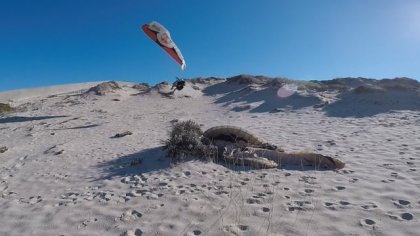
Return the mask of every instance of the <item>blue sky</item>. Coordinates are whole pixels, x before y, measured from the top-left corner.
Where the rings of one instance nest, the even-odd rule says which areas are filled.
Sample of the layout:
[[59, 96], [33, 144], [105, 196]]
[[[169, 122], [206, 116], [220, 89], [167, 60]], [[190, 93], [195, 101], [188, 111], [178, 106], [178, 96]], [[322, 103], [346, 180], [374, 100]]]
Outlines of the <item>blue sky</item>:
[[[309, 80], [314, 79], [322, 80], [350, 76], [356, 77], [387, 78], [402, 76], [420, 79], [420, 1], [414, 0], [289, 0], [136, 0], [0, 0], [0, 91], [28, 87], [101, 80], [118, 80], [157, 83], [165, 80], [173, 81], [176, 76], [184, 77], [215, 76], [226, 77], [244, 73]], [[155, 20], [170, 30], [173, 39], [182, 52], [187, 63], [187, 69], [182, 72], [176, 62], [141, 32], [140, 25]]]

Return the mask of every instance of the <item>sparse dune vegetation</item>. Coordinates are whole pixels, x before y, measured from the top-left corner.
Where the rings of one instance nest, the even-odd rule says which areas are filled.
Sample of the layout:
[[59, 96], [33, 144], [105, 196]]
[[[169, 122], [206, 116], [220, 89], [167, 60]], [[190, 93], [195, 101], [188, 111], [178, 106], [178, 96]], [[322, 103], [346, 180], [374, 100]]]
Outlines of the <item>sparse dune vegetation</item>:
[[0, 115], [3, 114], [10, 112], [14, 110], [15, 109], [8, 104], [4, 103], [0, 103]]

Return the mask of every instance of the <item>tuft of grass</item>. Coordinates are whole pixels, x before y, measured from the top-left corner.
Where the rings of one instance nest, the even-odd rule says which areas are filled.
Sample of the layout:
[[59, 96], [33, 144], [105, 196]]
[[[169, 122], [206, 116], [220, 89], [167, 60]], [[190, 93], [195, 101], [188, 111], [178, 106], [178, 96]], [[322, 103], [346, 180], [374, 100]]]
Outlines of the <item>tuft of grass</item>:
[[165, 146], [164, 148], [167, 152], [168, 157], [170, 157], [173, 162], [177, 162], [184, 161], [191, 158], [196, 158], [202, 160], [208, 161], [212, 161], [218, 150], [213, 146], [203, 144], [201, 140], [203, 135], [203, 132], [198, 124], [191, 120], [176, 123], [173, 127], [169, 134], [169, 138], [164, 142]]
[[1, 114], [13, 111], [15, 109], [9, 105], [10, 104], [0, 103], [0, 114]]

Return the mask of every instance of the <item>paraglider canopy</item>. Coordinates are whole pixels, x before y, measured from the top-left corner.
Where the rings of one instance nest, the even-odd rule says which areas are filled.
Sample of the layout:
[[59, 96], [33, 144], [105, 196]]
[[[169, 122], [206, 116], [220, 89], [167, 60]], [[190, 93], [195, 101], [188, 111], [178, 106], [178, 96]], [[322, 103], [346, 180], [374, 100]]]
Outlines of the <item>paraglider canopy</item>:
[[164, 50], [180, 65], [182, 70], [184, 70], [186, 66], [186, 64], [181, 52], [171, 38], [169, 31], [163, 26], [154, 20], [153, 22], [152, 22], [148, 24], [143, 24], [142, 29], [147, 36], [155, 42]]

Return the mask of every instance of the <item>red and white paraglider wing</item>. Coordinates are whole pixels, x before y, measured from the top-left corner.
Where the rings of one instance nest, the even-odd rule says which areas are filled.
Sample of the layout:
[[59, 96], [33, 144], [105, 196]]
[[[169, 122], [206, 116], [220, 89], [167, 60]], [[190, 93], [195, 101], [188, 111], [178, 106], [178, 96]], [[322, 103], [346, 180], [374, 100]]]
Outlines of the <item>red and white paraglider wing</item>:
[[152, 39], [155, 42], [163, 49], [179, 64], [180, 64], [182, 70], [184, 70], [186, 66], [186, 64], [181, 52], [176, 45], [172, 40], [170, 34], [168, 30], [160, 24], [154, 21], [148, 24], [143, 24], [142, 29], [148, 37]]

